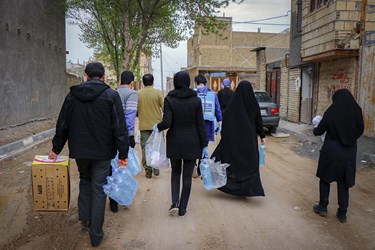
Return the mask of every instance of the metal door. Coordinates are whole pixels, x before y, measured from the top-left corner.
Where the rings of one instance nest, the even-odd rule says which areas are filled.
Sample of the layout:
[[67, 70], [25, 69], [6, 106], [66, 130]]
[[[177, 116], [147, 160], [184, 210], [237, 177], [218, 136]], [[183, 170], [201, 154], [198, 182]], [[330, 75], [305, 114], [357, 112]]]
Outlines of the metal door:
[[272, 100], [272, 101], [276, 103], [279, 108], [280, 104], [280, 78], [281, 72], [278, 68], [277, 70], [268, 71], [267, 73], [266, 86], [266, 91], [270, 96]]
[[301, 101], [300, 118], [300, 121], [304, 123], [311, 124], [312, 116], [312, 88], [313, 90], [312, 68], [309, 67], [302, 70], [302, 74]]

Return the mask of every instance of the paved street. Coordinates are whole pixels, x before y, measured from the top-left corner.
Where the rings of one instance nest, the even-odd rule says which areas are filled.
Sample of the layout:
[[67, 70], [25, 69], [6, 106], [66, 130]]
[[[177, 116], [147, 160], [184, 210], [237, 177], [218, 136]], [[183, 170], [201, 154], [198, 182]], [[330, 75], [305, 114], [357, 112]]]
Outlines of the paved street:
[[[357, 184], [351, 191], [347, 224], [340, 224], [334, 216], [337, 208], [336, 187], [332, 185], [328, 217], [324, 218], [312, 213], [312, 206], [318, 199], [318, 180], [315, 176], [316, 160], [301, 156], [292, 150], [299, 142], [296, 137], [278, 138], [267, 136], [267, 145], [266, 166], [261, 169], [261, 176], [267, 197], [241, 198], [233, 197], [216, 190], [210, 191], [205, 190], [200, 179], [194, 179], [188, 212], [184, 217], [170, 217], [167, 212], [170, 205], [170, 170], [162, 170], [160, 176], [146, 179], [142, 173], [136, 177], [141, 187], [138, 191], [133, 205], [128, 208], [120, 207], [119, 214], [112, 214], [107, 207], [104, 229], [106, 235], [100, 249], [375, 249], [375, 192], [375, 169], [365, 168], [358, 171]], [[26, 151], [24, 154], [0, 162], [0, 209], [2, 221], [0, 228], [0, 249], [91, 249], [88, 233], [79, 226], [77, 212], [78, 174], [74, 160], [71, 164], [71, 201], [70, 210], [65, 213], [52, 213], [32, 212], [32, 202], [30, 168], [32, 156], [47, 152], [50, 147], [50, 141]], [[210, 146], [211, 153], [215, 145]]]

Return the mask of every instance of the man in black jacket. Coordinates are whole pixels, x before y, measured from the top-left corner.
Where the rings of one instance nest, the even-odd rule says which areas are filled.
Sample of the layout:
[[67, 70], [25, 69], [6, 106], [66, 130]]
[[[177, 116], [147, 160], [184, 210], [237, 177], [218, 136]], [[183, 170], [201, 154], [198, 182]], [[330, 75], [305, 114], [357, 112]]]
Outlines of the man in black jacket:
[[104, 68], [102, 64], [96, 62], [87, 65], [85, 71], [87, 75], [87, 81], [76, 86], [72, 86], [64, 101], [56, 126], [56, 133], [52, 142], [53, 146], [52, 151], [48, 158], [56, 160], [57, 156], [62, 150], [67, 140], [68, 141], [69, 151], [69, 157], [76, 159], [77, 166], [80, 174], [79, 195], [78, 199], [79, 219], [84, 227], [89, 229], [92, 246], [98, 246], [102, 240], [104, 235], [103, 228], [106, 197], [102, 187], [106, 182], [106, 178], [109, 174], [111, 167], [110, 161], [116, 156], [116, 150], [119, 150], [119, 166], [123, 166], [127, 164], [127, 157], [129, 145], [128, 134], [121, 100], [119, 94], [104, 83]]

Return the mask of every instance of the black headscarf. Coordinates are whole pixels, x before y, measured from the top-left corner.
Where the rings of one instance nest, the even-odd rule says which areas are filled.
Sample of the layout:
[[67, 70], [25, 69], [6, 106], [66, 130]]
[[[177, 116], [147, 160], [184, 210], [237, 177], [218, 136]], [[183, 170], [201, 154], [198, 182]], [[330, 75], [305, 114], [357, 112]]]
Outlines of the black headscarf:
[[174, 79], [174, 85], [175, 89], [188, 88], [189, 88], [190, 82], [190, 78], [188, 73], [184, 71], [179, 71], [179, 72], [175, 74]]
[[332, 134], [332, 136], [337, 137], [343, 145], [348, 146], [354, 145], [362, 134], [364, 130], [364, 126], [362, 114], [362, 110], [359, 106], [350, 92], [346, 89], [341, 89], [336, 91], [332, 97], [333, 104], [328, 108], [324, 114], [322, 122], [324, 123], [328, 132]]
[[259, 162], [258, 141], [257, 134], [264, 138], [264, 134], [259, 105], [256, 99], [250, 82], [246, 81], [241, 81], [226, 108], [226, 112], [223, 118], [222, 131], [222, 138], [212, 156], [218, 161], [220, 161], [231, 164], [227, 169], [227, 184], [218, 189], [229, 194], [241, 196], [264, 196], [264, 192], [261, 183], [259, 171]]
[[197, 96], [197, 92], [189, 88], [190, 84], [190, 78], [188, 73], [184, 71], [179, 71], [179, 72], [175, 74], [173, 82], [174, 84], [175, 89], [169, 92], [168, 95], [168, 96], [181, 98], [188, 98], [193, 96]]

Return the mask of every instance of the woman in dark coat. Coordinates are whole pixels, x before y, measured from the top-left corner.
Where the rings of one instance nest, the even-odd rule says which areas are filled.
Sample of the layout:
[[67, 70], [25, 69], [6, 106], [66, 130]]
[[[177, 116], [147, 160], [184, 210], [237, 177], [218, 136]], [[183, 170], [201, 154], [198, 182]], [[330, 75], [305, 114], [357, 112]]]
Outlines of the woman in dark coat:
[[222, 138], [211, 158], [215, 157], [216, 161], [220, 161], [224, 163], [229, 163], [230, 165], [227, 169], [227, 182], [225, 186], [218, 189], [232, 195], [249, 197], [254, 196], [264, 196], [264, 191], [261, 183], [259, 167], [258, 134], [264, 143], [265, 132], [263, 128], [259, 105], [255, 98], [254, 92], [250, 82], [246, 81], [241, 81], [226, 108], [226, 113], [224, 117], [222, 131]]
[[336, 216], [342, 223], [346, 222], [346, 216], [349, 198], [349, 188], [355, 185], [357, 140], [362, 134], [364, 130], [362, 111], [350, 92], [346, 89], [342, 89], [335, 92], [332, 98], [333, 103], [326, 111], [322, 119], [318, 125], [313, 131], [314, 135], [322, 135], [326, 132], [325, 140], [320, 153], [317, 172], [316, 176], [320, 178], [320, 197], [319, 204], [314, 205], [313, 210], [322, 216], [327, 216], [327, 207], [329, 202], [330, 182], [337, 182], [338, 203], [339, 207], [337, 211]]
[[[170, 158], [172, 169], [171, 179], [172, 203], [169, 213], [174, 214], [178, 211], [178, 216], [183, 216], [186, 212], [190, 194], [192, 181], [192, 174], [196, 160], [202, 157], [202, 150], [208, 153], [207, 146], [207, 141], [203, 116], [201, 100], [197, 96], [197, 92], [189, 88], [190, 80], [188, 73], [181, 71], [174, 76], [174, 85], [175, 89], [169, 92], [164, 102], [164, 112], [162, 122], [157, 125], [157, 129], [161, 131], [169, 128], [167, 135], [167, 157]], [[180, 198], [180, 185], [181, 173], [182, 172], [182, 190]]]

